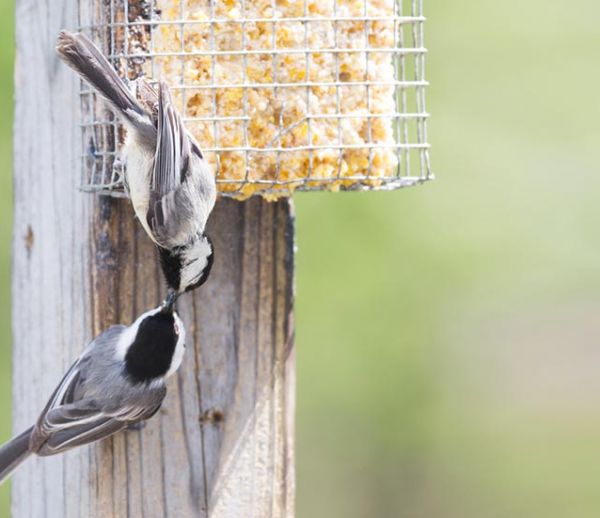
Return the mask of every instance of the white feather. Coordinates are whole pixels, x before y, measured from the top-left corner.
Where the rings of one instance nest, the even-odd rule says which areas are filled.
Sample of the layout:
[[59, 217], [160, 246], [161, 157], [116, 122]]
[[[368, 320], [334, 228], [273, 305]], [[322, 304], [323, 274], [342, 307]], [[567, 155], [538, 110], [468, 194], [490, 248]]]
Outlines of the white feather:
[[155, 241], [154, 235], [147, 222], [147, 216], [150, 200], [150, 177], [154, 159], [154, 155], [148, 147], [143, 143], [139, 141], [135, 131], [128, 130], [123, 153], [126, 164], [126, 179], [132, 204], [137, 217], [150, 238]]
[[209, 241], [205, 239], [198, 239], [195, 243], [184, 251], [182, 259], [182, 269], [180, 273], [181, 279], [180, 286], [184, 288], [193, 285], [201, 276], [208, 263], [208, 258], [212, 251]]
[[185, 344], [186, 336], [185, 329], [183, 323], [177, 314], [178, 313], [174, 313], [176, 330], [178, 333], [178, 338], [175, 350], [172, 359], [170, 367], [165, 377], [168, 377], [175, 373], [181, 364], [185, 350]]
[[137, 318], [120, 336], [115, 348], [115, 358], [120, 361], [124, 361], [127, 351], [134, 341], [141, 323], [144, 319], [159, 312], [163, 308], [159, 307], [146, 312]]

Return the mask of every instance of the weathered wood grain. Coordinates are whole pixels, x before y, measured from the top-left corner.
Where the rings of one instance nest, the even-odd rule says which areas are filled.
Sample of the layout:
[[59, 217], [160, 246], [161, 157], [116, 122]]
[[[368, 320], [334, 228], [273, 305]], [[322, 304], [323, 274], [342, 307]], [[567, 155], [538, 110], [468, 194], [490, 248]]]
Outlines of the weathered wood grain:
[[[288, 201], [269, 204], [258, 199], [242, 203], [221, 199], [208, 226], [216, 248], [216, 262], [209, 282], [195, 294], [182, 297], [178, 308], [188, 330], [187, 353], [179, 374], [170, 380], [169, 393], [161, 411], [143, 430], [120, 434], [97, 445], [81, 448], [59, 457], [28, 460], [13, 477], [13, 517], [47, 517], [293, 517], [294, 504], [293, 417], [294, 413], [293, 294], [293, 215]], [[156, 305], [165, 293], [153, 247], [140, 228], [127, 201], [96, 197], [77, 191], [81, 151], [77, 79], [54, 56], [54, 41], [60, 29], [76, 27], [74, 0], [19, 0], [17, 7], [17, 39], [14, 190], [15, 194], [13, 256], [14, 420], [16, 433], [33, 422], [60, 376], [94, 334], [116, 322], [130, 322], [139, 313]]]

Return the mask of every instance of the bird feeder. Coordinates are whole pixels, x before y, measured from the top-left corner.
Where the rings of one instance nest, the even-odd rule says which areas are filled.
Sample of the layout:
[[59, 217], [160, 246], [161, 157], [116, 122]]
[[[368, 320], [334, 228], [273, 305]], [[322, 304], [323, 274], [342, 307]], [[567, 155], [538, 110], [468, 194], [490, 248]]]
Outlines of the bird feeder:
[[[132, 1], [109, 0], [81, 16], [81, 29], [102, 45], [116, 68], [131, 82], [142, 76], [152, 83], [164, 78], [171, 86], [187, 125], [198, 140], [216, 172], [220, 195], [243, 199], [258, 193], [270, 200], [305, 190], [386, 190], [409, 186], [431, 178], [427, 142], [423, 32], [422, 1], [382, 0], [222, 0], [176, 0]], [[95, 103], [92, 92], [85, 86], [82, 95], [88, 117], [82, 121], [84, 144], [82, 189], [117, 195], [122, 192], [120, 163], [114, 161], [122, 137], [115, 122], [109, 119], [104, 106]]]
[[[140, 77], [153, 84], [162, 79], [170, 85], [184, 119], [215, 170], [220, 198], [207, 229], [215, 244], [215, 265], [208, 284], [181, 299], [179, 310], [191, 336], [185, 360], [160, 412], [143, 430], [128, 432], [59, 458], [31, 460], [13, 479], [13, 515], [18, 518], [32, 516], [291, 517], [294, 513], [294, 413], [293, 278], [294, 229], [290, 195], [298, 191], [392, 190], [432, 179], [428, 154], [422, 0], [55, 0], [49, 12], [37, 0], [22, 0], [17, 7], [17, 54], [15, 132], [15, 194], [13, 294], [15, 430], [32, 421], [58, 377], [92, 337], [111, 324], [131, 321], [140, 311], [154, 306], [165, 293], [153, 247], [133, 217], [127, 198], [119, 152], [126, 135], [111, 111], [52, 54], [60, 29], [81, 30], [91, 37], [133, 89]], [[102, 196], [87, 196], [73, 189], [74, 185]]]

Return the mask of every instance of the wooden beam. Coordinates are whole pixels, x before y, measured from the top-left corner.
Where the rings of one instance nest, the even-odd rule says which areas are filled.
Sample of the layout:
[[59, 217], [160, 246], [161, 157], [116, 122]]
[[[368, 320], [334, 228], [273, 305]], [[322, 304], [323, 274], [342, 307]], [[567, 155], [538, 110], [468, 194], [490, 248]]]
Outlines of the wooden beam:
[[[208, 283], [194, 294], [183, 297], [178, 305], [189, 335], [185, 360], [177, 377], [172, 378], [162, 411], [140, 431], [130, 431], [93, 446], [80, 448], [59, 457], [28, 460], [14, 476], [12, 509], [14, 518], [37, 516], [84, 517], [236, 517], [241, 516], [292, 517], [294, 509], [294, 467], [293, 444], [294, 411], [293, 286], [293, 216], [289, 201], [270, 203], [255, 198], [247, 202], [219, 201], [208, 228], [216, 248], [215, 268]], [[60, 29], [76, 27], [74, 0], [19, 0], [17, 7], [17, 41], [14, 184], [15, 194], [13, 255], [14, 419], [16, 433], [32, 423], [66, 368], [96, 333], [116, 322], [128, 323], [139, 313], [157, 304], [165, 292], [153, 247], [140, 228], [127, 201], [96, 197], [78, 191], [81, 146], [78, 83], [73, 73], [57, 62], [53, 45]]]

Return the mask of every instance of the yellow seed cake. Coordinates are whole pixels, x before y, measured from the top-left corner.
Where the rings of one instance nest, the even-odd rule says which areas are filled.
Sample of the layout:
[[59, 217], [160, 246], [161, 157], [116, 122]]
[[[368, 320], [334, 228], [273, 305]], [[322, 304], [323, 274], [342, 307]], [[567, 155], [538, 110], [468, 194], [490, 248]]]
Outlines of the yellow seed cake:
[[[336, 190], [356, 184], [378, 185], [384, 177], [394, 176], [397, 165], [393, 129], [395, 111], [393, 53], [388, 51], [394, 48], [394, 0], [368, 0], [366, 13], [364, 0], [182, 0], [157, 0], [162, 20], [183, 20], [200, 23], [162, 24], [154, 34], [154, 79], [163, 78], [171, 85], [190, 129], [204, 149], [218, 148], [219, 152], [207, 152], [207, 158], [217, 171], [220, 191], [232, 193], [240, 199], [259, 193], [272, 198], [290, 194], [300, 186]], [[290, 18], [310, 18], [307, 24]], [[214, 24], [202, 23], [211, 19], [220, 21]]]

